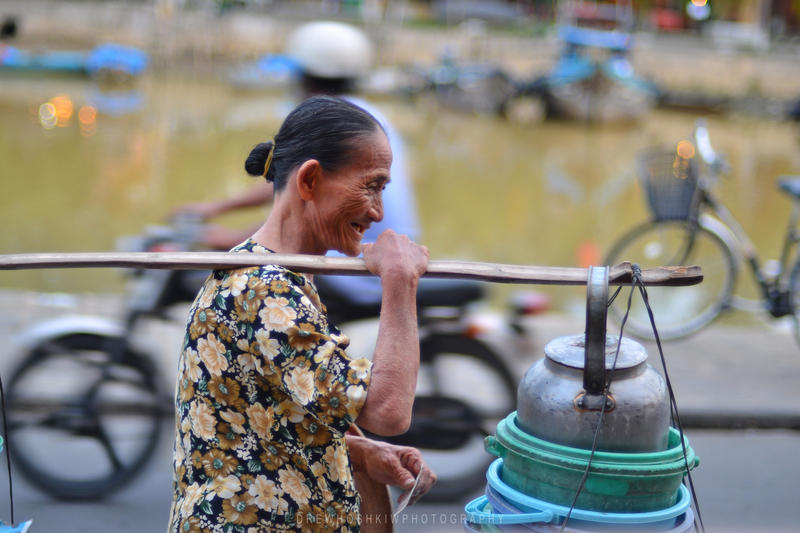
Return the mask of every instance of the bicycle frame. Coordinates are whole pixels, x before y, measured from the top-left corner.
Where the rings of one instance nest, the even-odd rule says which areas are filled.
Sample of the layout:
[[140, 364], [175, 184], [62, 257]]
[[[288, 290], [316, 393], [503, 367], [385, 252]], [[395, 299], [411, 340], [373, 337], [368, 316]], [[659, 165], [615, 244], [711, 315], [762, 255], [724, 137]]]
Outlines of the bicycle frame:
[[774, 277], [768, 277], [763, 270], [757, 250], [742, 226], [727, 207], [707, 188], [703, 188], [700, 202], [701, 210], [704, 205], [718, 220], [722, 222], [734, 237], [736, 246], [731, 246], [732, 250], [738, 251], [747, 264], [761, 292], [761, 296], [765, 303], [770, 314], [776, 318], [788, 315], [793, 313], [789, 295], [789, 283], [792, 269], [788, 267], [799, 259], [797, 246], [800, 241], [800, 231], [798, 231], [798, 221], [800, 221], [800, 201], [793, 199], [793, 204], [783, 242], [779, 260], [779, 267], [778, 274]]

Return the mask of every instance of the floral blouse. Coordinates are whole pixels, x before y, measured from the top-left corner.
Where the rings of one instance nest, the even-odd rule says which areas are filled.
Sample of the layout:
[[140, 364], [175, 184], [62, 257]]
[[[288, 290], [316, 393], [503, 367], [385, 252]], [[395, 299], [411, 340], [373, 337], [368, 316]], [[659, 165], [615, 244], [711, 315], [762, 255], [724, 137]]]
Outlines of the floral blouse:
[[[174, 464], [174, 491], [169, 532], [201, 532], [252, 533], [267, 531], [358, 531], [359, 496], [354, 485], [344, 434], [364, 404], [372, 366], [368, 359], [350, 359], [344, 351], [350, 341], [328, 320], [313, 284], [305, 277], [278, 266], [264, 266], [212, 272], [191, 308], [180, 360], [176, 396], [176, 434]], [[250, 239], [232, 250], [243, 253], [271, 253]]]

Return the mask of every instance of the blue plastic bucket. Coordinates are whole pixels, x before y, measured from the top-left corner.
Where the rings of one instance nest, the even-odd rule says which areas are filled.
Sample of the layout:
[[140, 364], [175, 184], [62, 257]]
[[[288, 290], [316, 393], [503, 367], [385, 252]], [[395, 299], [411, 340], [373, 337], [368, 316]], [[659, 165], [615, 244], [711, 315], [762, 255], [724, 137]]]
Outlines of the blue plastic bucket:
[[[593, 529], [641, 529], [645, 524], [648, 531], [668, 531], [674, 528], [680, 517], [690, 510], [690, 495], [685, 486], [681, 485], [678, 494], [677, 502], [672, 506], [654, 511], [626, 513], [593, 511], [574, 507], [570, 513], [569, 507], [540, 500], [523, 493], [506, 484], [501, 478], [503, 459], [496, 459], [487, 470], [487, 495], [471, 502], [465, 509], [468, 521], [472, 523], [497, 524], [502, 525], [544, 523], [560, 524], [566, 516], [570, 515], [570, 525], [577, 527], [587, 526]], [[478, 509], [485, 501], [495, 510], [491, 513], [484, 513]]]
[[[568, 530], [577, 532], [588, 531], [596, 532], [611, 531], [617, 532], [628, 531], [666, 532], [683, 531], [682, 527], [687, 523], [687, 516], [689, 525], [695, 520], [690, 507], [686, 507], [685, 512], [675, 517], [670, 517], [663, 520], [657, 520], [653, 522], [630, 524], [620, 524], [613, 522], [607, 523], [603, 522], [574, 519], [572, 514], [568, 522]], [[487, 484], [486, 491], [486, 498], [494, 512], [505, 514], [524, 513], [511, 504]], [[521, 524], [519, 531], [527, 532], [532, 531], [545, 531], [539, 523]], [[558, 530], [566, 517], [557, 515], [557, 522], [550, 527]], [[689, 497], [688, 491], [684, 494], [682, 490], [680, 497], [688, 503]]]
[[[562, 532], [562, 520], [557, 524], [530, 523], [524, 524], [500, 524], [506, 520], [506, 515], [504, 511], [513, 509], [510, 504], [504, 503], [498, 507], [494, 507], [487, 496], [482, 496], [466, 505], [467, 519], [464, 523], [464, 530], [468, 533], [590, 533], [606, 531], [631, 531], [642, 532], [685, 533], [694, 528], [694, 515], [691, 508], [687, 508], [686, 512], [675, 519], [672, 527], [664, 529], [661, 524], [637, 524], [630, 526], [622, 526], [611, 524], [600, 524], [594, 523], [589, 525], [590, 529], [584, 529], [585, 523], [579, 525], [571, 519]], [[470, 523], [469, 519], [474, 519], [476, 512], [484, 523]]]

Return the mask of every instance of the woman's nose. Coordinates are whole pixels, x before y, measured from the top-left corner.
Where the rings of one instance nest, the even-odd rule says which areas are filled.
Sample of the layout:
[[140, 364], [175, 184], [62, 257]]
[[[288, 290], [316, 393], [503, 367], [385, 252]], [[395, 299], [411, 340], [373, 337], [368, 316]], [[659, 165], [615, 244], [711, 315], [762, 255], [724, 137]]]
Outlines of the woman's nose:
[[383, 209], [382, 199], [379, 195], [377, 198], [372, 201], [368, 214], [371, 219], [376, 222], [380, 222], [383, 218], [384, 214]]

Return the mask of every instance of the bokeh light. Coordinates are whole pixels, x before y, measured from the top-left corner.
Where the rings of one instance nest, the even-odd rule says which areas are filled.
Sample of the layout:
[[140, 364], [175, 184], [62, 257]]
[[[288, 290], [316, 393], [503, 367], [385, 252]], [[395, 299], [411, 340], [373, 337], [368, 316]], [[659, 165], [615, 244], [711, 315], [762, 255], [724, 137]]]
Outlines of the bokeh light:
[[44, 129], [49, 130], [59, 127], [67, 127], [70, 123], [72, 117], [74, 113], [74, 106], [72, 101], [67, 95], [57, 95], [39, 106], [38, 111], [39, 122]]
[[676, 156], [673, 162], [673, 176], [679, 179], [685, 179], [689, 177], [690, 167], [690, 163], [695, 154], [695, 147], [689, 140], [682, 140], [678, 142], [676, 149]]
[[694, 157], [695, 153], [695, 147], [689, 140], [683, 140], [678, 142], [676, 150], [678, 156], [684, 159], [690, 159]]
[[74, 110], [73, 104], [70, 98], [65, 95], [58, 95], [50, 99], [50, 103], [55, 107], [56, 121], [56, 125], [59, 127], [64, 127], [68, 126], [72, 117]]
[[57, 121], [57, 111], [55, 105], [50, 102], [46, 102], [39, 106], [38, 115], [39, 121], [44, 129], [49, 130], [55, 128]]
[[80, 108], [78, 112], [78, 118], [81, 134], [85, 136], [90, 136], [96, 134], [97, 114], [97, 109], [90, 105], [85, 105]]

